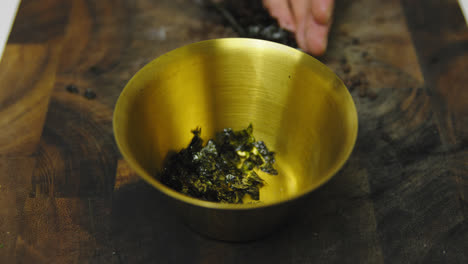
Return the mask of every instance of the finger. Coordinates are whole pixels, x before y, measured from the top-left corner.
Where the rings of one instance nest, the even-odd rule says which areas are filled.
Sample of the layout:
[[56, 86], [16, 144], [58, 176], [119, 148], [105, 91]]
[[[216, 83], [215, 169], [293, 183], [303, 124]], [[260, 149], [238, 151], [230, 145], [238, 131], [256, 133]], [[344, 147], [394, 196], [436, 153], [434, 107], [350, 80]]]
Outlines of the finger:
[[265, 7], [269, 10], [270, 14], [278, 20], [279, 25], [283, 28], [293, 32], [295, 31], [296, 27], [293, 15], [289, 7], [289, 1], [287, 0], [263, 0], [263, 3]]
[[290, 8], [293, 14], [293, 17], [296, 23], [296, 25], [300, 23], [298, 22], [304, 20], [307, 14], [309, 8], [310, 2], [310, 0], [291, 0], [289, 1], [290, 5]]
[[316, 22], [323, 25], [327, 25], [330, 23], [333, 11], [334, 5], [334, 0], [311, 0], [310, 7], [310, 11]]
[[306, 19], [307, 11], [309, 8], [309, 1], [311, 0], [290, 0], [291, 10], [292, 10], [296, 26], [296, 32], [295, 30], [296, 40], [298, 45], [301, 49], [306, 50], [307, 46], [305, 40]]
[[305, 50], [313, 55], [318, 56], [324, 54], [326, 50], [328, 42], [328, 36], [330, 24], [324, 25], [319, 23], [312, 18], [307, 20], [304, 41], [306, 46]]

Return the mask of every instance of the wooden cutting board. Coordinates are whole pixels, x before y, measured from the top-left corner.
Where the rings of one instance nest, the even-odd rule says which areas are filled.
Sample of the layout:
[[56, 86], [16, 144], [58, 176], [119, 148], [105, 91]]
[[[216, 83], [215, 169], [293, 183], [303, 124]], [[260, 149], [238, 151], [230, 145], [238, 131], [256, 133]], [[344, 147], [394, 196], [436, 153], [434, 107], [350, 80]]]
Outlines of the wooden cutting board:
[[[122, 88], [136, 71], [155, 57], [180, 46], [205, 39], [236, 36], [234, 31], [222, 25], [218, 14], [203, 7], [203, 1], [177, 0], [103, 0], [97, 1], [23, 0], [0, 66], [0, 263], [468, 263], [468, 30], [456, 0], [375, 0], [337, 1], [334, 24], [327, 54], [320, 59], [345, 80], [352, 83], [354, 75], [364, 74], [367, 90], [358, 85], [351, 91], [358, 109], [360, 124], [357, 145], [348, 163], [334, 179], [311, 195], [300, 218], [265, 239], [248, 243], [232, 244], [209, 240], [194, 233], [169, 214], [159, 194], [139, 179], [122, 159], [114, 142], [111, 123], [113, 107]], [[92, 101], [82, 95], [89, 88], [97, 95]], [[80, 93], [69, 93], [66, 88], [75, 85]]]

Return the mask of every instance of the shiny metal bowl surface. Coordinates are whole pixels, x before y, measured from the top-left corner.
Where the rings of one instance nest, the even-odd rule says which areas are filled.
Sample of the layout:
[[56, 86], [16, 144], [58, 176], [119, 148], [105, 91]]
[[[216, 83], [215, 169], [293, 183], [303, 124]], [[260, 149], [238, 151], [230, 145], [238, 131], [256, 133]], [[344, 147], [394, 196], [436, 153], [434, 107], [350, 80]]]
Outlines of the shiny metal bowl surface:
[[[255, 239], [273, 230], [288, 218], [300, 199], [326, 182], [341, 168], [351, 154], [357, 136], [358, 124], [356, 109], [351, 96], [342, 81], [327, 67], [309, 55], [289, 47], [271, 42], [251, 39], [232, 38], [203, 41], [179, 48], [157, 58], [142, 68], [128, 83], [121, 94], [115, 108], [113, 123], [115, 136], [119, 149], [132, 168], [146, 181], [168, 197], [167, 201], [190, 227], [205, 235], [221, 240], [238, 241]], [[280, 174], [276, 176], [261, 174], [266, 184], [260, 191], [260, 203], [234, 204], [218, 203], [200, 200], [184, 195], [165, 186], [155, 177], [167, 153], [172, 150], [177, 151], [187, 146], [192, 137], [191, 130], [197, 127], [202, 127], [202, 138], [207, 139], [224, 128], [244, 129], [249, 123], [253, 123], [255, 139], [265, 141], [268, 147], [276, 152], [276, 167]]]

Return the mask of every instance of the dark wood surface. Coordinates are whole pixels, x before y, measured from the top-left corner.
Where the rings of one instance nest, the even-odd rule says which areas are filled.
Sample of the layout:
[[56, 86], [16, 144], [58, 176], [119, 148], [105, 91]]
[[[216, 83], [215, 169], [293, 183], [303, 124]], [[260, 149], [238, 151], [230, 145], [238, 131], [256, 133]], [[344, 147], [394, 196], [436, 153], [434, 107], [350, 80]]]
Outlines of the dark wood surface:
[[[347, 81], [363, 71], [368, 84], [367, 92], [362, 86], [351, 91], [358, 109], [360, 124], [357, 145], [348, 163], [335, 178], [310, 196], [300, 217], [264, 239], [247, 243], [228, 243], [210, 240], [191, 231], [170, 214], [159, 194], [135, 175], [122, 158], [114, 142], [111, 125], [113, 106], [124, 85], [137, 70], [155, 57], [180, 46], [205, 39], [234, 36], [235, 32], [221, 24], [219, 15], [201, 5], [202, 1], [180, 0], [103, 0], [97, 1], [23, 0], [0, 66], [0, 263], [468, 263], [468, 30], [456, 0], [376, 0], [337, 1], [334, 25], [327, 54], [320, 59]], [[98, 95], [93, 101], [82, 95], [88, 87]], [[64, 87], [75, 84], [81, 93], [68, 93]]]

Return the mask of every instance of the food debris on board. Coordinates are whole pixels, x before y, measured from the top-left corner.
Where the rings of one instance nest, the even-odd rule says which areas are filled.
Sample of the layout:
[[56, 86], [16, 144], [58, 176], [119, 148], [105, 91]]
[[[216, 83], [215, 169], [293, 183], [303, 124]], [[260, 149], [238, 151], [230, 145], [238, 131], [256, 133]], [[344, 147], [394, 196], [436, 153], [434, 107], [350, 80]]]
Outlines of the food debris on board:
[[68, 92], [71, 93], [78, 94], [79, 92], [79, 91], [76, 85], [72, 84], [70, 84], [65, 87]]
[[[364, 98], [366, 97], [374, 101], [377, 97], [377, 94], [373, 90], [369, 89], [369, 82], [364, 72], [361, 71], [355, 74], [351, 74], [352, 70], [351, 66], [348, 64], [348, 60], [344, 57], [340, 59], [340, 68], [344, 75], [343, 78], [344, 83], [350, 92], [351, 92], [357, 89], [359, 97]], [[369, 53], [365, 52], [361, 55], [367, 57]]]
[[96, 93], [92, 91], [93, 90], [88, 88], [83, 95], [85, 98], [91, 100], [96, 98]]

